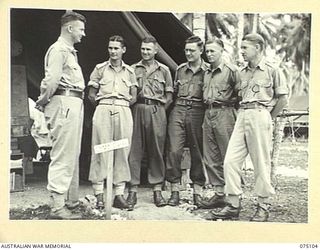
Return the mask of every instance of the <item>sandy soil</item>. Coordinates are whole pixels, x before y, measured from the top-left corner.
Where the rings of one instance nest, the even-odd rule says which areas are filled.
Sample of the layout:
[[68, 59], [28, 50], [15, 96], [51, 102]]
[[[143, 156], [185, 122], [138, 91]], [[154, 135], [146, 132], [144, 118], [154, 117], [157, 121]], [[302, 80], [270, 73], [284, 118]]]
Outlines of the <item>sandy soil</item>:
[[[308, 223], [308, 217], [308, 146], [307, 142], [298, 142], [294, 144], [286, 140], [281, 146], [281, 152], [277, 169], [275, 186], [276, 190], [276, 195], [271, 199], [272, 205], [269, 221], [274, 222], [299, 223]], [[117, 220], [204, 220], [209, 210], [201, 209], [196, 210], [192, 203], [192, 191], [189, 187], [185, 190], [181, 191], [181, 203], [179, 207], [173, 207], [167, 206], [160, 208], [155, 207], [153, 203], [152, 192], [151, 188], [139, 188], [138, 197], [138, 203], [135, 207], [134, 211], [124, 211], [112, 208], [112, 219]], [[27, 178], [26, 191], [11, 193], [10, 198], [10, 219], [20, 219], [39, 220], [47, 219], [50, 209], [48, 205], [50, 202], [48, 193], [46, 189], [46, 184], [45, 175], [34, 178]], [[253, 172], [250, 167], [242, 173], [245, 180], [244, 191], [242, 199], [242, 209], [240, 215], [240, 221], [247, 221], [253, 215], [256, 201], [253, 191]], [[89, 182], [81, 182], [80, 189], [80, 195], [82, 204], [76, 211], [83, 213], [83, 219], [104, 219], [104, 211], [100, 212], [93, 209], [86, 203], [84, 197], [88, 195], [92, 195], [91, 187]], [[213, 194], [212, 189], [204, 189], [202, 196], [207, 197]], [[166, 199], [170, 196], [170, 191], [164, 191], [163, 194]]]

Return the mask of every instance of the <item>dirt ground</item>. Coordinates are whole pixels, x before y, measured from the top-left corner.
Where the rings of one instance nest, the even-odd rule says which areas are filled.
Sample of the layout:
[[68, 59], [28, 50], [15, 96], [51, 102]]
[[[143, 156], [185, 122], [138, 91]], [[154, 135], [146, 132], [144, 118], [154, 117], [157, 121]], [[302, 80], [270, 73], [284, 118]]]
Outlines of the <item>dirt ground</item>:
[[[304, 141], [294, 143], [286, 139], [281, 145], [279, 163], [276, 173], [276, 179], [275, 183], [276, 195], [271, 198], [272, 205], [269, 220], [271, 222], [298, 223], [308, 223], [308, 177], [307, 173], [308, 165], [308, 143]], [[167, 206], [158, 208], [153, 204], [152, 191], [149, 187], [140, 187], [138, 193], [138, 203], [135, 207], [134, 211], [125, 211], [114, 208], [112, 210], [112, 220], [204, 220], [210, 210], [202, 209], [196, 209], [192, 204], [192, 189], [188, 187], [180, 192], [181, 202], [178, 207], [173, 207]], [[25, 192], [15, 192], [10, 194], [10, 219], [17, 220], [46, 220], [50, 211], [50, 202], [48, 192], [46, 189], [46, 180], [44, 171], [36, 176], [27, 177]], [[243, 177], [245, 181], [243, 188], [244, 192], [242, 198], [242, 209], [240, 215], [240, 221], [248, 221], [254, 212], [256, 200], [253, 191], [253, 170], [250, 168], [243, 172]], [[84, 220], [90, 220], [94, 219], [101, 220], [105, 219], [104, 212], [93, 209], [92, 190], [89, 182], [80, 182], [80, 189], [81, 205], [75, 212], [81, 212]], [[213, 190], [209, 188], [203, 190], [202, 197], [208, 197], [213, 194]], [[170, 195], [170, 191], [164, 191], [163, 194], [167, 200]]]

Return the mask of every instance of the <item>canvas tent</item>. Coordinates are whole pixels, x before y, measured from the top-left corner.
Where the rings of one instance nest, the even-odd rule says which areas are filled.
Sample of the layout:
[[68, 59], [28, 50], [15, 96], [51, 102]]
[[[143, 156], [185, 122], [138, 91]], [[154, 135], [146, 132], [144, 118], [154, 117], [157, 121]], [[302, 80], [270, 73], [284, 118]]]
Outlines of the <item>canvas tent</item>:
[[[106, 60], [107, 54], [107, 39], [111, 36], [117, 34], [123, 36], [127, 42], [127, 51], [124, 57], [124, 61], [130, 65], [140, 59], [140, 41], [145, 35], [150, 34], [156, 37], [161, 47], [160, 51], [157, 56], [158, 60], [168, 65], [173, 73], [177, 65], [185, 61], [183, 48], [185, 39], [192, 34], [172, 13], [132, 12], [100, 11], [92, 11], [74, 10], [85, 16], [87, 20], [86, 27], [86, 36], [80, 44], [74, 45], [78, 51], [79, 63], [81, 65], [86, 83], [88, 82], [90, 74], [96, 64]], [[44, 75], [44, 67], [43, 62], [46, 51], [51, 44], [55, 42], [60, 32], [60, 17], [64, 14], [65, 10], [32, 9], [17, 9], [13, 8], [10, 13], [11, 29], [11, 37], [12, 51], [17, 45], [16, 40], [22, 47], [22, 53], [11, 58], [11, 65], [25, 65], [27, 82], [28, 96], [35, 100], [39, 94], [39, 88], [41, 80]], [[91, 121], [94, 109], [85, 98], [85, 111], [84, 134], [82, 144], [80, 171], [82, 178], [86, 179], [89, 167], [90, 158], [91, 132]]]

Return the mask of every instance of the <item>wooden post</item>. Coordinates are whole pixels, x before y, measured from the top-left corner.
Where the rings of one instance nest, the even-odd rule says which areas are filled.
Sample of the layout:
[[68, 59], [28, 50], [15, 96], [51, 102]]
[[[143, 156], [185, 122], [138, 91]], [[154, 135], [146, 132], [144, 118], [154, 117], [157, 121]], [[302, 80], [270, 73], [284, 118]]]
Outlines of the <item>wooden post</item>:
[[104, 193], [105, 197], [104, 200], [106, 201], [105, 204], [106, 219], [109, 220], [111, 220], [112, 199], [113, 187], [113, 162], [110, 161], [114, 158], [110, 157], [109, 157], [107, 169], [106, 186], [106, 192]]
[[[109, 157], [108, 159], [107, 168], [106, 187], [106, 191], [104, 194], [105, 205], [106, 219], [110, 220], [111, 218], [112, 198], [113, 178], [113, 158]], [[95, 155], [96, 154], [102, 153], [104, 152], [113, 151], [117, 149], [124, 148], [129, 146], [129, 142], [128, 139], [120, 139], [122, 140], [113, 141], [108, 143], [97, 145], [94, 146]]]
[[271, 158], [271, 181], [273, 185], [273, 186], [277, 186], [276, 171], [277, 165], [278, 167], [278, 162], [280, 150], [280, 146], [282, 141], [283, 136], [283, 132], [284, 128], [286, 122], [284, 117], [282, 116], [275, 118], [275, 122], [273, 130], [273, 142]]

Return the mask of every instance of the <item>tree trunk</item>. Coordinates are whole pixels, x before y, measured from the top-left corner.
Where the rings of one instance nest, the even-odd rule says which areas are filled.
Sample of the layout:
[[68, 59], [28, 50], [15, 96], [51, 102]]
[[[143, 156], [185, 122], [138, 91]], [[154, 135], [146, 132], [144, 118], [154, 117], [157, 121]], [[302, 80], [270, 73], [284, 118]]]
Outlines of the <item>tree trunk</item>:
[[258, 29], [259, 14], [253, 14], [252, 25], [252, 33], [257, 33]]
[[241, 57], [241, 43], [244, 33], [244, 14], [238, 14], [238, 28], [237, 45], [236, 50], [237, 50], [235, 54], [237, 55], [237, 60], [238, 62]]
[[205, 41], [205, 37], [206, 25], [205, 13], [194, 13], [193, 16], [193, 31], [194, 35], [198, 36], [203, 40], [201, 41]]

